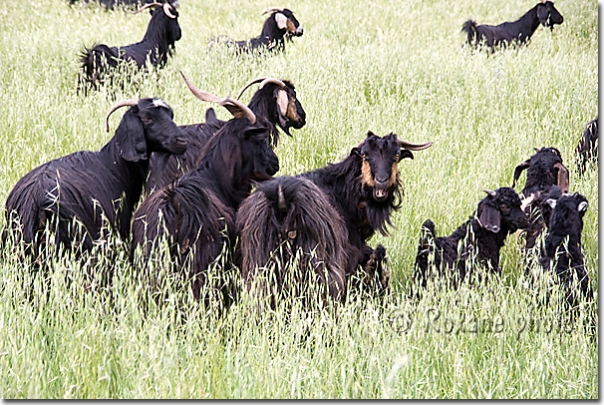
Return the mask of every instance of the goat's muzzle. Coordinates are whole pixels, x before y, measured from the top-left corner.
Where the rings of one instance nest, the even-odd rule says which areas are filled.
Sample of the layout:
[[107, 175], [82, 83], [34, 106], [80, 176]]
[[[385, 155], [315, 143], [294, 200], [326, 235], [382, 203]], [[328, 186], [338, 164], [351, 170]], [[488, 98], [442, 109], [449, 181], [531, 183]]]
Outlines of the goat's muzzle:
[[376, 178], [374, 179], [373, 192], [373, 197], [376, 201], [380, 202], [385, 200], [388, 198], [389, 192], [389, 182], [387, 178], [385, 181], [380, 181]]
[[296, 30], [292, 33], [293, 35], [298, 37], [303, 35], [303, 28], [302, 26], [298, 26]]

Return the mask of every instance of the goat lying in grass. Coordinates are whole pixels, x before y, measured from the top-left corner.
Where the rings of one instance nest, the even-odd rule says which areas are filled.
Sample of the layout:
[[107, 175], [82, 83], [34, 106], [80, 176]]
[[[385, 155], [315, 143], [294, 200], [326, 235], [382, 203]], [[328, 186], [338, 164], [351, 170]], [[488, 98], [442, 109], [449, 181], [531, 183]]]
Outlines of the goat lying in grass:
[[449, 237], [436, 237], [435, 225], [430, 219], [426, 220], [422, 225], [422, 232], [415, 263], [415, 278], [424, 288], [431, 275], [431, 266], [435, 268], [438, 276], [443, 276], [446, 270], [452, 272], [453, 283], [457, 286], [472, 272], [474, 263], [485, 266], [492, 272], [499, 273], [500, 250], [504, 245], [506, 237], [511, 233], [528, 225], [527, 219], [521, 208], [521, 200], [512, 188], [503, 187], [493, 191], [485, 191], [488, 195], [479, 202], [476, 214], [458, 228]]
[[467, 33], [467, 42], [471, 45], [478, 46], [483, 43], [492, 50], [498, 46], [506, 46], [514, 42], [524, 44], [528, 42], [540, 24], [553, 30], [554, 25], [563, 23], [564, 19], [551, 1], [544, 0], [536, 5], [515, 22], [505, 22], [497, 26], [485, 25], [477, 25], [475, 21], [469, 20], [464, 23], [462, 30]]

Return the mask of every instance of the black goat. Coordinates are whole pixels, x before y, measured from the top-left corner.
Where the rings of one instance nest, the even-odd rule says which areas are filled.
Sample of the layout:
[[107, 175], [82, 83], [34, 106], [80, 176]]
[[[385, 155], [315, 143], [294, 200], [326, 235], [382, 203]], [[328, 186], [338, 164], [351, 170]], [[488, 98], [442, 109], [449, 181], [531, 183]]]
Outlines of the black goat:
[[146, 32], [141, 42], [121, 47], [112, 47], [102, 44], [95, 45], [91, 48], [86, 48], [81, 54], [80, 86], [85, 88], [90, 87], [97, 89], [110, 77], [109, 71], [117, 68], [120, 62], [132, 63], [139, 69], [143, 68], [148, 60], [153, 67], [161, 68], [166, 64], [169, 56], [173, 53], [176, 41], [181, 39], [181, 30], [178, 20], [178, 13], [175, 6], [168, 3], [161, 3], [155, 2], [142, 6], [135, 14], [149, 7], [155, 7]]
[[545, 241], [545, 246], [541, 253], [540, 262], [545, 270], [550, 270], [553, 262], [555, 272], [561, 282], [565, 286], [567, 302], [572, 306], [576, 306], [579, 300], [573, 287], [573, 280], [576, 275], [581, 293], [587, 300], [593, 300], [593, 291], [590, 285], [589, 277], [584, 265], [584, 259], [582, 251], [581, 239], [583, 227], [583, 218], [588, 206], [588, 201], [584, 196], [578, 193], [570, 194], [562, 194], [559, 189], [552, 192], [546, 202], [550, 205], [552, 210], [548, 223], [549, 233]]
[[497, 26], [485, 25], [477, 25], [475, 21], [469, 20], [464, 23], [462, 30], [467, 33], [467, 41], [471, 46], [473, 40], [476, 47], [483, 42], [492, 50], [498, 46], [506, 46], [514, 42], [524, 44], [528, 42], [540, 24], [553, 30], [554, 25], [563, 23], [564, 19], [551, 1], [544, 0], [536, 5], [515, 22], [505, 22]]
[[[500, 250], [503, 246], [507, 235], [528, 225], [527, 219], [521, 208], [521, 201], [517, 193], [511, 188], [502, 187], [494, 191], [486, 190], [487, 196], [479, 202], [476, 214], [459, 227], [449, 237], [436, 237], [435, 225], [430, 219], [426, 220], [422, 225], [422, 232], [415, 263], [415, 278], [424, 288], [430, 275], [429, 268], [433, 263], [439, 276], [443, 276], [446, 268], [452, 272], [454, 286], [460, 284], [473, 270], [472, 263], [475, 259], [478, 264], [486, 266], [492, 272], [499, 273]], [[434, 258], [429, 258], [432, 253]]]
[[576, 149], [577, 159], [577, 164], [579, 175], [583, 175], [590, 161], [598, 165], [598, 116], [595, 119], [589, 122], [582, 136]]
[[527, 170], [526, 183], [520, 195], [522, 199], [522, 208], [529, 218], [529, 226], [524, 229], [523, 233], [525, 240], [525, 249], [527, 252], [534, 247], [536, 240], [543, 231], [546, 225], [540, 212], [539, 205], [544, 196], [549, 192], [552, 186], [557, 185], [565, 194], [569, 189], [569, 178], [568, 169], [564, 166], [562, 158], [558, 149], [551, 147], [542, 148], [535, 148], [536, 153], [524, 162], [516, 167], [514, 171], [512, 187], [515, 187], [517, 181], [524, 170]]
[[201, 152], [200, 165], [186, 173], [173, 183], [155, 192], [142, 202], [134, 217], [132, 228], [133, 240], [131, 255], [132, 260], [137, 246], [143, 246], [143, 257], [149, 257], [160, 237], [165, 235], [168, 241], [171, 257], [182, 267], [188, 254], [192, 253], [192, 262], [188, 276], [192, 278], [193, 295], [199, 299], [207, 278], [206, 268], [219, 256], [225, 243], [235, 243], [235, 212], [239, 205], [251, 192], [252, 181], [265, 181], [278, 171], [278, 159], [267, 141], [272, 127], [265, 117], [257, 116], [248, 108], [237, 100], [229, 99], [220, 99], [198, 89], [187, 81], [192, 92], [201, 100], [217, 102], [229, 109], [235, 118], [228, 121], [207, 141]]
[[291, 40], [292, 36], [303, 36], [303, 29], [291, 10], [284, 8], [270, 8], [262, 14], [272, 13], [265, 21], [260, 36], [246, 41], [235, 41], [227, 37], [221, 36], [214, 39], [213, 42], [223, 42], [230, 46], [234, 47], [237, 51], [249, 53], [267, 51], [273, 52], [276, 51], [283, 51], [285, 47], [285, 38]]
[[[19, 231], [30, 252], [37, 256], [39, 247], [43, 242], [43, 229], [48, 222], [57, 228], [56, 243], [70, 249], [73, 243], [80, 243], [83, 250], [91, 250], [94, 241], [102, 236], [102, 216], [106, 216], [109, 222], [122, 238], [128, 239], [131, 217], [134, 206], [138, 201], [147, 174], [149, 154], [154, 151], [181, 153], [187, 148], [182, 132], [173, 121], [173, 110], [163, 101], [156, 98], [137, 99], [126, 100], [113, 105], [107, 116], [107, 131], [109, 116], [117, 109], [124, 106], [131, 107], [124, 115], [112, 139], [98, 152], [80, 151], [48, 162], [34, 169], [19, 180], [7, 198], [6, 205], [9, 226], [15, 231]], [[87, 232], [83, 235], [76, 235], [70, 227], [74, 218], [82, 222]]]
[[[267, 118], [271, 125], [270, 143], [274, 145], [278, 143], [279, 135], [278, 126], [290, 137], [290, 128], [300, 129], [305, 125], [306, 114], [296, 95], [295, 88], [290, 82], [271, 78], [260, 78], [251, 81], [244, 86], [237, 98], [239, 99], [245, 90], [254, 84], [260, 83], [259, 89], [253, 96], [248, 106], [256, 115]], [[155, 153], [150, 158], [150, 174], [145, 186], [145, 193], [148, 194], [159, 189], [175, 180], [185, 172], [196, 167], [199, 161], [200, 152], [207, 141], [226, 122], [216, 118], [214, 111], [211, 107], [206, 113], [205, 123], [186, 125], [181, 127], [187, 139], [187, 151], [182, 155], [177, 156], [169, 154]]]
[[[293, 177], [285, 176], [264, 183], [249, 197], [243, 202], [237, 213], [237, 231], [240, 236], [237, 254], [237, 263], [241, 265], [242, 276], [249, 289], [259, 273], [267, 273], [270, 290], [277, 293], [283, 289], [299, 291], [310, 277], [316, 277], [327, 286], [328, 294], [337, 301], [345, 298], [347, 281], [357, 275], [357, 267], [362, 266], [370, 280], [378, 278], [378, 289], [382, 290], [388, 287], [389, 272], [385, 266], [385, 249], [381, 244], [374, 250], [365, 243], [377, 231], [386, 234], [392, 212], [398, 209], [402, 191], [398, 170], [399, 159], [414, 158], [410, 150], [420, 150], [428, 148], [432, 143], [414, 144], [398, 139], [394, 133], [381, 138], [369, 132], [366, 139], [341, 162]], [[287, 262], [297, 254], [303, 255], [298, 265], [300, 274], [293, 275], [291, 281], [300, 285], [282, 285], [290, 276], [282, 273]], [[310, 265], [316, 274], [308, 274]], [[274, 304], [274, 294], [270, 293]]]

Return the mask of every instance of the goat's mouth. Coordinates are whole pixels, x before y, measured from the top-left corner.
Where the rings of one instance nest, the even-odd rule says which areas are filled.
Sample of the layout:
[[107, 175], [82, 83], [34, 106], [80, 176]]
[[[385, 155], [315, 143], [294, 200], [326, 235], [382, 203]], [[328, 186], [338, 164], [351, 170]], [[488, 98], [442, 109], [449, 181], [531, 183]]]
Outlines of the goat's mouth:
[[252, 178], [255, 181], [260, 182], [270, 180], [274, 179], [273, 178], [273, 176], [267, 173], [263, 172], [254, 172]]
[[388, 189], [385, 187], [377, 187], [377, 186], [373, 188], [373, 197], [376, 201], [380, 202], [385, 200], [388, 198], [389, 192], [388, 194]]
[[178, 137], [173, 141], [168, 149], [173, 153], [178, 155], [182, 154], [186, 152], [187, 146], [187, 142], [185, 138], [183, 137]]

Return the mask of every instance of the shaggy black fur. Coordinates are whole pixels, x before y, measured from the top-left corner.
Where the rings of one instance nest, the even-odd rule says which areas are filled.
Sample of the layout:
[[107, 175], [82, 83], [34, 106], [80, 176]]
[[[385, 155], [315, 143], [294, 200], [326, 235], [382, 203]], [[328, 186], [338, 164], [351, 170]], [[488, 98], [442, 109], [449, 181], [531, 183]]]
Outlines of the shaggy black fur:
[[137, 43], [120, 47], [110, 47], [104, 44], [97, 44], [89, 48], [85, 48], [80, 57], [81, 66], [80, 73], [80, 87], [86, 89], [90, 87], [97, 90], [110, 76], [110, 71], [115, 69], [121, 61], [132, 63], [139, 69], [144, 68], [148, 59], [152, 66], [159, 68], [164, 67], [174, 50], [176, 41], [181, 39], [181, 30], [178, 20], [178, 12], [174, 6], [170, 6], [170, 13], [177, 18], [172, 18], [167, 15], [162, 7], [157, 7], [153, 10], [151, 19], [143, 39]]
[[[46, 223], [57, 225], [56, 242], [70, 249], [77, 240], [84, 250], [90, 250], [94, 240], [101, 237], [102, 215], [106, 216], [110, 223], [123, 239], [128, 239], [132, 212], [139, 198], [147, 174], [149, 154], [154, 151], [181, 153], [185, 151], [186, 145], [181, 129], [173, 122], [173, 113], [170, 107], [160, 99], [140, 99], [138, 105], [131, 107], [124, 115], [112, 139], [98, 152], [81, 151], [53, 160], [34, 169], [19, 180], [7, 198], [6, 205], [9, 227], [22, 233], [22, 240], [33, 249], [33, 253], [36, 257]], [[82, 222], [87, 231], [84, 235], [75, 235], [71, 225], [74, 218]]]
[[207, 141], [201, 153], [201, 163], [197, 168], [186, 173], [175, 182], [155, 192], [142, 202], [135, 214], [132, 227], [133, 239], [131, 255], [133, 260], [135, 248], [142, 245], [144, 257], [149, 257], [159, 237], [163, 235], [167, 237], [171, 255], [179, 268], [184, 267], [186, 257], [189, 253], [193, 254], [188, 276], [193, 277], [193, 293], [197, 299], [206, 280], [206, 270], [219, 254], [226, 242], [234, 243], [235, 233], [234, 214], [239, 205], [251, 192], [252, 182], [266, 180], [278, 171], [278, 160], [267, 140], [271, 126], [264, 117], [257, 117], [256, 124], [251, 124], [246, 118], [235, 118], [229, 121]]
[[577, 164], [579, 175], [583, 175], [589, 163], [593, 163], [598, 164], [598, 116], [595, 119], [589, 122], [582, 136], [576, 149], [577, 159]]
[[[381, 138], [369, 132], [367, 138], [341, 162], [293, 177], [281, 177], [265, 183], [243, 203], [238, 212], [237, 227], [240, 238], [238, 249], [238, 259], [244, 279], [249, 286], [258, 272], [275, 261], [285, 264], [297, 250], [301, 248], [304, 260], [300, 269], [306, 276], [306, 266], [309, 261], [322, 281], [327, 273], [330, 295], [338, 301], [346, 296], [346, 282], [357, 273], [358, 266], [362, 266], [369, 276], [379, 278], [379, 289], [387, 289], [389, 273], [384, 264], [385, 250], [381, 245], [374, 251], [365, 243], [377, 230], [386, 236], [392, 212], [399, 208], [402, 191], [397, 166], [400, 159], [413, 157], [412, 153], [400, 145], [396, 135], [390, 134]], [[275, 274], [273, 280], [284, 280], [285, 274]], [[427, 144], [414, 149], [419, 151], [431, 145]], [[286, 247], [281, 246], [283, 242], [289, 242]]]
[[478, 264], [486, 266], [493, 272], [500, 273], [499, 262], [500, 250], [504, 245], [507, 235], [527, 226], [527, 219], [521, 208], [521, 200], [513, 189], [504, 187], [493, 191], [487, 191], [487, 196], [479, 202], [476, 214], [459, 227], [449, 237], [436, 237], [435, 225], [430, 219], [426, 220], [422, 226], [422, 234], [418, 248], [415, 265], [415, 278], [424, 288], [430, 275], [430, 266], [432, 262], [439, 277], [443, 277], [445, 270], [452, 271], [453, 283], [457, 285], [464, 280], [466, 276], [471, 274], [474, 259]]
[[[168, 154], [154, 153], [150, 160], [150, 174], [145, 186], [145, 195], [153, 192], [174, 181], [185, 172], [196, 167], [199, 162], [200, 152], [207, 141], [216, 131], [227, 122], [217, 119], [214, 110], [211, 108], [206, 111], [205, 123], [186, 125], [181, 127], [187, 139], [187, 150], [184, 154], [179, 156]], [[291, 136], [290, 128], [300, 129], [305, 125], [306, 114], [296, 95], [295, 88], [291, 82], [285, 80], [282, 82], [286, 85], [284, 89], [273, 83], [269, 83], [255, 93], [248, 106], [256, 115], [266, 117], [271, 125], [271, 131], [270, 140], [271, 144], [276, 145], [279, 138], [278, 125], [287, 134]], [[285, 92], [288, 100], [288, 108], [286, 114], [282, 114], [278, 106], [279, 92]]]
[[524, 44], [528, 42], [540, 24], [553, 30], [554, 25], [563, 23], [564, 19], [551, 1], [543, 1], [536, 5], [515, 22], [505, 22], [497, 26], [485, 25], [477, 25], [475, 21], [469, 20], [464, 23], [462, 30], [467, 33], [467, 42], [471, 45], [478, 46], [484, 43], [492, 50], [496, 47], [501, 46], [506, 46], [514, 42], [520, 44]]

